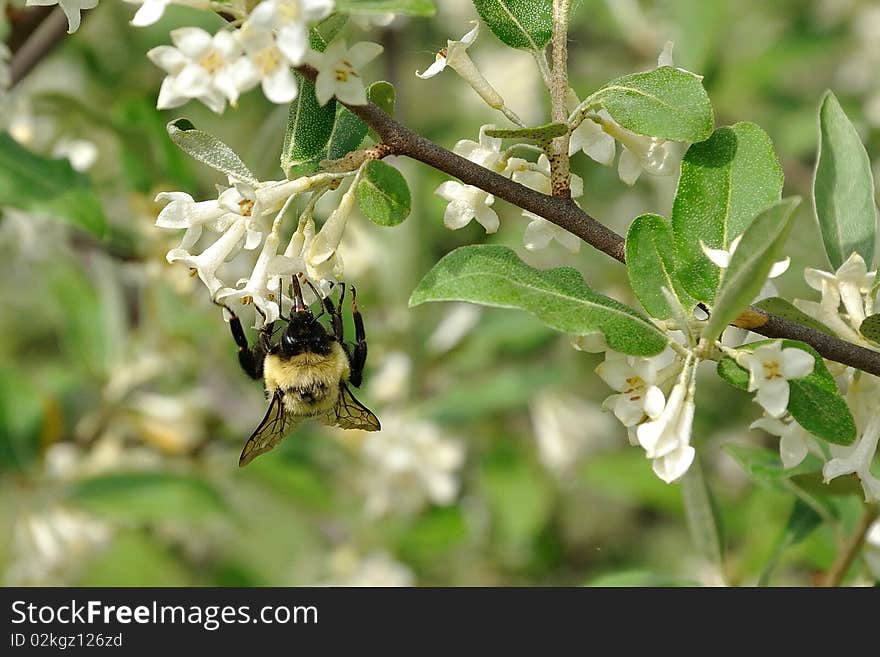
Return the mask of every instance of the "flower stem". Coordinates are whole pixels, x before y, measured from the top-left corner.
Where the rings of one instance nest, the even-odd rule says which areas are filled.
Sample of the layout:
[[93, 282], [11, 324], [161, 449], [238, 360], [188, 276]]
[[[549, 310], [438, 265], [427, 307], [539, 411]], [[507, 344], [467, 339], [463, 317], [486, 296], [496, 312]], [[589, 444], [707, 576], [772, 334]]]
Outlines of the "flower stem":
[[866, 505], [862, 516], [854, 532], [843, 544], [834, 562], [819, 585], [823, 587], [835, 587], [840, 586], [846, 574], [862, 549], [866, 536], [872, 524], [880, 515], [880, 506], [876, 505]]
[[[571, 0], [553, 0], [552, 9], [553, 30], [552, 43], [552, 64], [550, 89], [552, 108], [552, 121], [566, 123], [568, 116], [566, 105], [568, 90], [567, 67], [567, 38], [569, 14], [571, 7]], [[568, 132], [564, 135], [553, 139], [550, 145], [551, 185], [553, 196], [570, 198], [570, 169], [568, 152], [570, 136]]]

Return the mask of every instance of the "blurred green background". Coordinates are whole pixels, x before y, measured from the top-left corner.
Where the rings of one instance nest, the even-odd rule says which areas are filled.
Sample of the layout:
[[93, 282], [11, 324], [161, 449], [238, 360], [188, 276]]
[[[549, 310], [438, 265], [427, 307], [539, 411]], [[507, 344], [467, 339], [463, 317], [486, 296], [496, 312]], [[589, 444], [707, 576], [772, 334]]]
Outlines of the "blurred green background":
[[[642, 450], [628, 445], [625, 430], [599, 407], [610, 391], [592, 371], [600, 357], [573, 351], [569, 341], [524, 314], [437, 303], [408, 310], [407, 297], [420, 278], [441, 256], [460, 245], [483, 242], [510, 244], [535, 266], [572, 265], [597, 289], [634, 304], [622, 266], [587, 247], [574, 256], [554, 244], [537, 254], [521, 249], [525, 220], [517, 209], [497, 202], [503, 228], [490, 237], [475, 223], [455, 233], [442, 227], [444, 202], [432, 193], [445, 177], [412, 161], [397, 161], [413, 189], [414, 214], [398, 228], [380, 228], [356, 216], [344, 247], [347, 279], [358, 284], [371, 351], [361, 398], [383, 420], [384, 431], [370, 436], [306, 424], [274, 451], [239, 470], [237, 453], [266, 410], [260, 386], [240, 372], [228, 328], [198, 281], [163, 258], [180, 236], [154, 228], [156, 192], [178, 190], [208, 200], [222, 179], [171, 146], [164, 123], [181, 115], [230, 144], [262, 180], [282, 177], [277, 163], [287, 113], [255, 91], [220, 117], [195, 102], [166, 113], [153, 109], [162, 74], [143, 55], [181, 24], [216, 29], [219, 18], [172, 6], [156, 26], [131, 28], [132, 6], [104, 0], [73, 35], [2, 101], [2, 127], [30, 150], [48, 156], [72, 140], [87, 140], [98, 148], [89, 172], [109, 225], [103, 240], [42, 210], [0, 209], [0, 569], [4, 585], [211, 585], [400, 584], [445, 585], [717, 584], [722, 578], [689, 541], [679, 487], [657, 480]], [[823, 89], [834, 88], [873, 154], [880, 157], [880, 3], [851, 0], [723, 1], [583, 0], [571, 30], [571, 82], [581, 97], [611, 77], [653, 67], [666, 40], [673, 40], [676, 65], [702, 73], [720, 125], [746, 120], [759, 123], [773, 138], [786, 171], [786, 193], [808, 197], [816, 144], [815, 110]], [[749, 476], [727, 450], [729, 445], [777, 448], [776, 439], [746, 429], [758, 407], [706, 371], [700, 381], [694, 438], [724, 519], [727, 582], [753, 585], [778, 548], [794, 501], [789, 480]], [[364, 74], [396, 84], [400, 120], [446, 147], [477, 134], [480, 124], [504, 122], [450, 71], [426, 82], [415, 78], [446, 40], [464, 35], [476, 14], [466, 0], [440, 0], [437, 20], [397, 19], [390, 27], [367, 33], [352, 25], [348, 40], [380, 40], [386, 53]], [[572, 164], [585, 181], [584, 209], [620, 232], [642, 211], [669, 213], [675, 179], [642, 177], [632, 189], [581, 154]], [[530, 56], [504, 48], [487, 29], [469, 52], [509, 103], [527, 122], [545, 122], [549, 104]], [[835, 556], [835, 533], [825, 526], [781, 556], [770, 584], [810, 584]], [[826, 267], [809, 203], [803, 203], [788, 248], [795, 263], [778, 282], [784, 295], [811, 298], [801, 278], [803, 266]], [[859, 512], [858, 496], [828, 498], [846, 524]]]

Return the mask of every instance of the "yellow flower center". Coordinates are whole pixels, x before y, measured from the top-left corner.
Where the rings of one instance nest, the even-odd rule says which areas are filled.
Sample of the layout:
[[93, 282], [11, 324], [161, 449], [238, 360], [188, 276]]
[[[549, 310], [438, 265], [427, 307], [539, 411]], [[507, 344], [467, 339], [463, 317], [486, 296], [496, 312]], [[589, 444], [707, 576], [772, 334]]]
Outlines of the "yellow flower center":
[[336, 82], [346, 83], [350, 77], [357, 78], [361, 76], [354, 70], [353, 65], [346, 60], [341, 60], [334, 70]]
[[263, 74], [268, 74], [278, 68], [281, 63], [281, 58], [280, 53], [275, 46], [270, 46], [263, 49], [256, 54], [252, 58], [253, 63], [258, 67]]
[[764, 378], [768, 381], [778, 378], [783, 378], [780, 369], [780, 365], [778, 361], [764, 361], [762, 363], [764, 370]]
[[247, 217], [251, 216], [254, 205], [254, 200], [250, 199], [243, 199], [239, 202], [239, 206], [241, 215]]
[[646, 390], [646, 383], [641, 377], [637, 376], [626, 378], [626, 382], [629, 388], [624, 391], [624, 394], [628, 395], [631, 401], [637, 401], [642, 398]]
[[210, 49], [199, 61], [199, 65], [212, 75], [214, 74], [225, 66], [225, 61], [221, 53], [214, 49]]
[[301, 22], [301, 10], [299, 0], [286, 0], [278, 3], [278, 17], [281, 22], [287, 24]]

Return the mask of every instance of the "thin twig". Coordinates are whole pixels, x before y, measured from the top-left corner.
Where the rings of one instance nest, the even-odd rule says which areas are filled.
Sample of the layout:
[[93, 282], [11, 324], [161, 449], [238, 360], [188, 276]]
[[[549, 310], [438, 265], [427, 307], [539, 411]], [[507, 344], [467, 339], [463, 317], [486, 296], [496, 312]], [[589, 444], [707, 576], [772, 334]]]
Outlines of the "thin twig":
[[68, 23], [66, 16], [60, 7], [56, 7], [39, 25], [15, 53], [12, 59], [10, 67], [10, 87], [14, 86], [19, 82], [63, 40], [67, 33]]
[[[567, 61], [567, 39], [569, 15], [571, 0], [553, 0], [552, 9], [553, 32], [552, 37], [552, 64], [550, 92], [551, 96], [551, 117], [554, 122], [566, 123], [568, 114], [566, 104], [568, 92]], [[571, 196], [570, 185], [569, 132], [564, 135], [551, 140], [549, 157], [551, 168], [551, 188], [553, 196], [567, 198]]]
[[868, 505], [865, 510], [854, 533], [849, 537], [842, 547], [833, 564], [819, 585], [825, 587], [836, 587], [841, 584], [846, 574], [862, 549], [866, 536], [872, 524], [880, 515], [880, 506], [874, 505]]

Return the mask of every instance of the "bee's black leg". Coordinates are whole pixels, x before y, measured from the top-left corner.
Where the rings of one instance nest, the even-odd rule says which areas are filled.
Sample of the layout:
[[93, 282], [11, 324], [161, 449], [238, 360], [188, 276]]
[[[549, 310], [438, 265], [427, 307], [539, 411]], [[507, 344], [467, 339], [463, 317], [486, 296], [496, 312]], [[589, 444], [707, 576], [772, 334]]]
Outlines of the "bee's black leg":
[[262, 327], [256, 344], [251, 349], [241, 323], [236, 314], [226, 305], [215, 301], [214, 303], [226, 309], [231, 316], [229, 324], [234, 339], [239, 348], [238, 358], [242, 368], [252, 379], [261, 379], [263, 375], [263, 363], [270, 346], [270, 339], [274, 322]]
[[342, 310], [345, 293], [345, 284], [341, 283], [341, 292], [338, 304], [334, 307], [332, 301], [328, 298], [323, 298], [323, 304], [330, 315], [333, 334], [336, 339], [341, 345], [345, 346], [344, 337], [344, 326], [342, 316]]
[[356, 341], [353, 347], [353, 352], [350, 357], [351, 365], [351, 370], [350, 381], [354, 386], [359, 387], [362, 381], [362, 377], [367, 355], [367, 347], [365, 331], [362, 315], [359, 312], [356, 301], [356, 290], [354, 286], [351, 287], [351, 295], [352, 315], [354, 323]]

